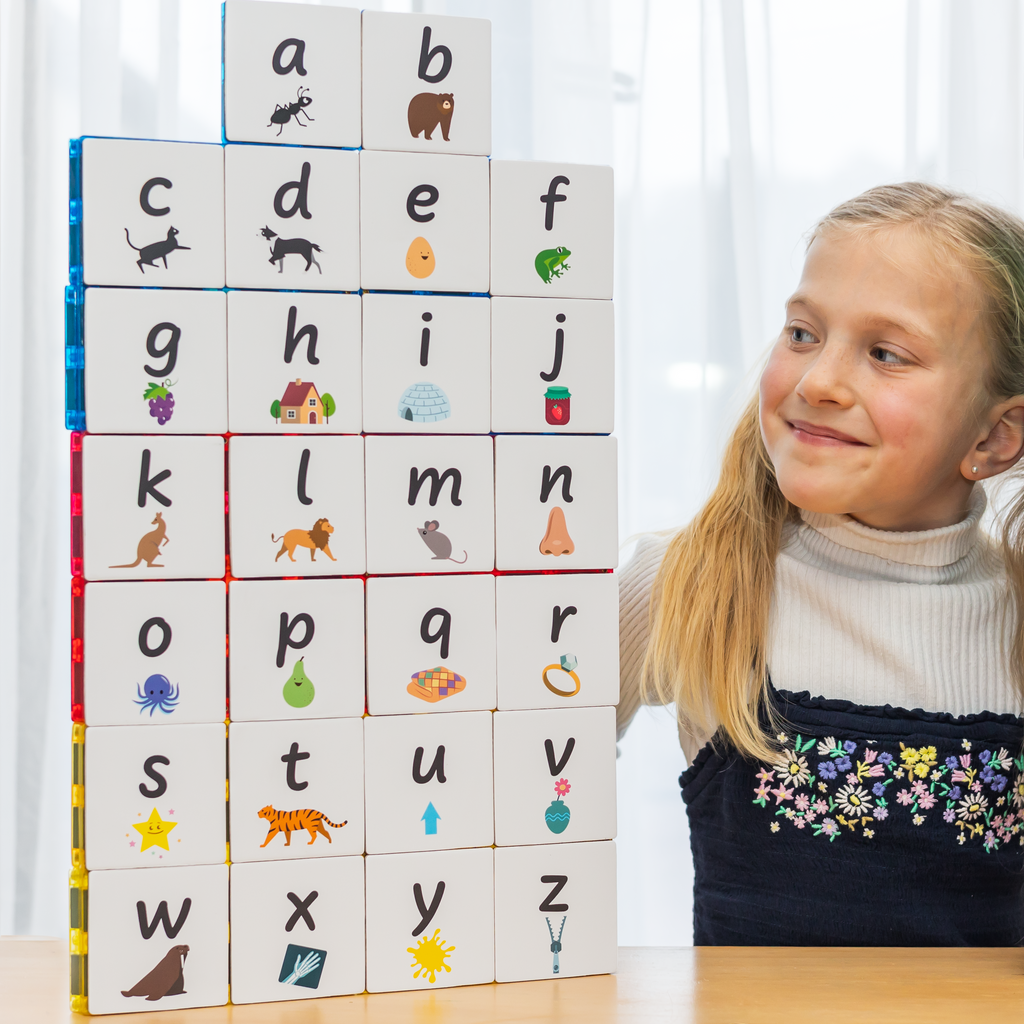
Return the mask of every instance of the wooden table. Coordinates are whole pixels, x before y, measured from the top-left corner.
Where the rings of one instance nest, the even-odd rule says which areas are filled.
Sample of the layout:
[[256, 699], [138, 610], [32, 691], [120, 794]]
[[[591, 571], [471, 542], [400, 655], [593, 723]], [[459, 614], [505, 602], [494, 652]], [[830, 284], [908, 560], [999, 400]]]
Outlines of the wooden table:
[[[503, 1024], [538, 1021], [589, 1024], [666, 1021], [701, 1024], [853, 1024], [882, 1021], [888, 1024], [1009, 1023], [1024, 1018], [1024, 949], [734, 948], [620, 948], [618, 975], [572, 979], [189, 1010], [168, 1010], [95, 1019], [144, 1024], [271, 1024], [323, 1024], [352, 1021], [367, 1024]], [[7, 1024], [84, 1024], [67, 1009], [67, 945], [60, 940], [0, 938], [0, 1018]]]

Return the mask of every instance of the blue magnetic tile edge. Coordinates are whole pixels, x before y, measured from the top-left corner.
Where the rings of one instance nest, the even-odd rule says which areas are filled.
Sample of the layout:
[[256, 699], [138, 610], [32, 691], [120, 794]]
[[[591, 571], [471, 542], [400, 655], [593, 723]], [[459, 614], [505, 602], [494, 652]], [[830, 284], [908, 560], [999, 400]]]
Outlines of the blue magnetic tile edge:
[[81, 286], [83, 278], [82, 257], [82, 137], [69, 141], [69, 278], [72, 285]]
[[86, 430], [84, 387], [84, 334], [83, 330], [84, 288], [79, 284], [72, 283], [65, 287], [65, 421], [67, 430], [82, 431]]

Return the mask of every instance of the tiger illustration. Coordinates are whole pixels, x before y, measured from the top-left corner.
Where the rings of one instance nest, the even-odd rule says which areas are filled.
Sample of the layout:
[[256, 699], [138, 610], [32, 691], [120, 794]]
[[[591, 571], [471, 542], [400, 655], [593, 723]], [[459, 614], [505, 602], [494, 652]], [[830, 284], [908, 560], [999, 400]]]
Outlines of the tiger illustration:
[[309, 809], [286, 811], [275, 810], [270, 804], [258, 811], [258, 816], [267, 820], [270, 826], [268, 834], [260, 848], [266, 847], [277, 833], [283, 832], [285, 836], [285, 846], [289, 846], [292, 832], [305, 828], [311, 836], [307, 845], [314, 844], [318, 832], [326, 837], [329, 843], [333, 840], [323, 825], [333, 828], [341, 828], [347, 824], [347, 820], [337, 824], [331, 821], [320, 811]]

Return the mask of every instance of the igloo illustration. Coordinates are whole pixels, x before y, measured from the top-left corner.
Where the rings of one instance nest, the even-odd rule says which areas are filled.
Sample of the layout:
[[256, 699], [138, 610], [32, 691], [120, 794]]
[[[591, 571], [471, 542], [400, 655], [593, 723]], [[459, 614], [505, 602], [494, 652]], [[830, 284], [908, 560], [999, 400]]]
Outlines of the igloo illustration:
[[449, 418], [451, 414], [451, 408], [449, 400], [444, 390], [431, 382], [417, 382], [405, 390], [398, 405], [398, 414], [403, 419], [420, 423], [436, 422]]

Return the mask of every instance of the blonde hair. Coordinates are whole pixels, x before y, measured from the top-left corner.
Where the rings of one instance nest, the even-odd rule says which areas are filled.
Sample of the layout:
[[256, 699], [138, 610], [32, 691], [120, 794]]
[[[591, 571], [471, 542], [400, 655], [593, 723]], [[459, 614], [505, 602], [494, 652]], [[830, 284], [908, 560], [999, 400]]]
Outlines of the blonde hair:
[[[717, 487], [693, 521], [672, 539], [653, 586], [651, 633], [641, 679], [641, 694], [662, 703], [675, 702], [681, 726], [696, 735], [713, 733], [732, 744], [744, 757], [768, 760], [776, 754], [772, 735], [780, 726], [768, 701], [767, 626], [783, 524], [799, 515], [780, 489], [760, 432], [757, 396], [746, 408], [726, 447]], [[931, 184], [911, 182], [873, 188], [834, 209], [813, 228], [807, 246], [827, 231], [905, 227], [917, 230], [950, 261], [950, 267], [972, 274], [986, 300], [987, 339], [992, 357], [986, 388], [998, 400], [1024, 394], [1024, 221], [990, 204]], [[1009, 656], [1013, 679], [1024, 696], [1024, 494], [1022, 490], [1003, 512], [1001, 539], [1010, 588], [1017, 612]]]

